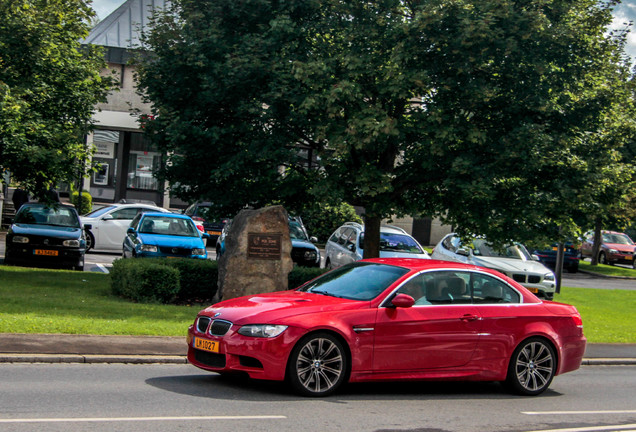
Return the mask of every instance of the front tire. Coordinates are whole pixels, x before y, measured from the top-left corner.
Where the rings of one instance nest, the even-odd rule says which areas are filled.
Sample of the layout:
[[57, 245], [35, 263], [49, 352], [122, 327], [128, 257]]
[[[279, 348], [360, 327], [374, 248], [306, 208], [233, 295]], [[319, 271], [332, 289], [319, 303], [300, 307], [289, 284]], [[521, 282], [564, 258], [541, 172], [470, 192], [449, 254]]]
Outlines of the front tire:
[[346, 353], [343, 345], [336, 337], [327, 333], [316, 333], [305, 336], [294, 348], [290, 356], [287, 373], [291, 386], [301, 395], [313, 397], [322, 397], [333, 393], [343, 384], [347, 375], [348, 362]]
[[547, 341], [541, 338], [530, 338], [519, 345], [515, 350], [510, 361], [506, 381], [506, 385], [515, 393], [530, 396], [535, 396], [540, 394], [548, 388], [556, 372], [556, 356], [553, 348]]
[[599, 264], [607, 265], [608, 264], [606, 256], [604, 252], [600, 252], [599, 254], [598, 261]]
[[95, 240], [93, 235], [90, 230], [86, 230], [86, 247], [85, 251], [87, 252], [94, 247], [95, 243]]

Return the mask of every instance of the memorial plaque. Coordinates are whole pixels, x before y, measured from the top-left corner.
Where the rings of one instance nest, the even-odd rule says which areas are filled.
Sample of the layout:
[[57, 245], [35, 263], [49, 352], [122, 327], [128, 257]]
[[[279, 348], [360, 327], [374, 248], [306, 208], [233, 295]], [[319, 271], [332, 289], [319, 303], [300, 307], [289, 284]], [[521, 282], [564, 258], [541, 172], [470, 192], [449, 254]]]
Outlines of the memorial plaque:
[[249, 258], [276, 260], [280, 260], [281, 256], [282, 234], [270, 234], [248, 233], [248, 252], [247, 254]]

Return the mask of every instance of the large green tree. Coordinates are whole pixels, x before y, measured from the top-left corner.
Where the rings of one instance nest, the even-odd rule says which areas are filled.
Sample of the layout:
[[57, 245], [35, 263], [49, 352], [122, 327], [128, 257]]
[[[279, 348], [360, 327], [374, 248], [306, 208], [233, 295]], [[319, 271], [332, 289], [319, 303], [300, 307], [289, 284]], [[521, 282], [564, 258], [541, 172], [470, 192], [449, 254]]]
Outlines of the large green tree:
[[91, 124], [91, 117], [97, 103], [104, 100], [111, 83], [110, 78], [100, 77], [100, 69], [105, 66], [102, 53], [93, 47], [81, 47], [80, 40], [87, 36], [94, 13], [85, 0], [0, 0], [0, 169], [10, 171], [13, 179], [35, 194], [40, 195], [50, 186], [62, 181], [70, 182], [83, 173], [88, 154], [84, 141], [84, 136]]
[[[278, 200], [294, 208], [307, 190], [311, 199], [340, 199], [365, 208], [365, 257], [378, 255], [380, 221], [395, 214], [439, 215], [463, 233], [484, 234], [494, 242], [534, 239], [555, 226], [560, 237], [572, 235], [577, 227], [576, 219], [589, 199], [583, 192], [590, 179], [590, 165], [606, 159], [616, 143], [602, 138], [604, 128], [623, 96], [626, 64], [622, 54], [625, 34], [608, 34], [611, 2], [588, 0], [389, 0], [371, 1], [177, 0], [173, 9], [156, 20], [154, 29], [146, 38], [146, 47], [153, 53], [140, 68], [140, 86], [154, 106], [156, 120], [147, 126], [152, 138], [171, 156], [162, 173], [184, 198], [209, 198], [226, 209]], [[306, 169], [298, 154], [310, 154], [319, 158], [320, 170]]]

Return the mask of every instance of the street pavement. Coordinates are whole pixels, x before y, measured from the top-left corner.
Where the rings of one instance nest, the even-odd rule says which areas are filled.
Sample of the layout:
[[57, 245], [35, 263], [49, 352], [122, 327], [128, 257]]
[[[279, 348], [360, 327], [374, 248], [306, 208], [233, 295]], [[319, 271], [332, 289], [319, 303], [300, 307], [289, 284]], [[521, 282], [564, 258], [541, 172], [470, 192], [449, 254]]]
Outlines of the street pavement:
[[[52, 334], [24, 334], [6, 333], [0, 335], [0, 363], [168, 363], [186, 363], [187, 346], [186, 337], [133, 336], [111, 336]], [[636, 365], [636, 344], [588, 344], [583, 363], [585, 365]]]

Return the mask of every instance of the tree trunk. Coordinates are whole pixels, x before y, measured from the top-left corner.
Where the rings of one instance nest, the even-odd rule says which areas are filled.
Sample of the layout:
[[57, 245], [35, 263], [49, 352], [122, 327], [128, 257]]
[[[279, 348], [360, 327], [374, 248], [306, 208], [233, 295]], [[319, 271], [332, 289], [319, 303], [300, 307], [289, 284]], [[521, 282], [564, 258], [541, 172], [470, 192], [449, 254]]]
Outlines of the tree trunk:
[[365, 215], [364, 218], [365, 225], [364, 242], [363, 247], [364, 249], [363, 258], [379, 258], [380, 234], [381, 218], [379, 217]]
[[594, 240], [592, 250], [591, 265], [593, 266], [598, 265], [598, 258], [601, 245], [601, 234], [602, 222], [600, 217], [597, 217], [595, 221]]

